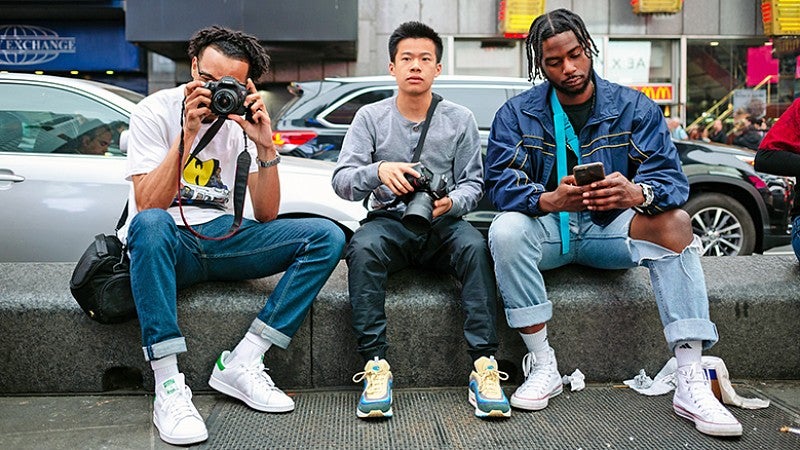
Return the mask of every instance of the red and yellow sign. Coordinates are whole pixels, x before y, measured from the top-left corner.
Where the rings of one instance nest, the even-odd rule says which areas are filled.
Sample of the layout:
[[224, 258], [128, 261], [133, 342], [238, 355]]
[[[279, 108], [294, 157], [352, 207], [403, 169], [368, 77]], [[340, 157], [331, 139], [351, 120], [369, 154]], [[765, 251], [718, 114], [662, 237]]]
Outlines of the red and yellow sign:
[[665, 104], [673, 103], [674, 96], [673, 95], [673, 86], [669, 84], [650, 83], [652, 84], [634, 85], [629, 85], [627, 86], [633, 89], [638, 90], [657, 103], [667, 103]]
[[498, 9], [498, 14], [499, 28], [505, 38], [526, 38], [531, 25], [534, 19], [544, 13], [545, 5], [545, 0], [501, 0]]
[[796, 35], [800, 34], [800, 0], [762, 0], [761, 4], [761, 8], [764, 31], [766, 35], [776, 36], [791, 35]]
[[632, 9], [635, 14], [667, 13], [676, 13], [681, 10], [683, 4], [683, 0], [631, 0]]

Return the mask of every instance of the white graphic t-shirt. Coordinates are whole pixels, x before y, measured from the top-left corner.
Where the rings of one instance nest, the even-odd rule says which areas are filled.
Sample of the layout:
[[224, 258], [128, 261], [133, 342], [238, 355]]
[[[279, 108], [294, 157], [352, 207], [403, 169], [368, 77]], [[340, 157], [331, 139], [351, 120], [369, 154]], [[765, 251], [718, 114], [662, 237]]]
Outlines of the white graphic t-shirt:
[[[206, 147], [194, 158], [190, 159], [183, 169], [179, 193], [187, 222], [191, 225], [205, 223], [225, 214], [233, 214], [233, 190], [235, 181], [237, 157], [244, 147], [245, 138], [251, 158], [249, 173], [257, 172], [255, 144], [243, 134], [241, 127], [233, 121], [227, 120]], [[126, 179], [131, 180], [132, 176], [152, 171], [164, 160], [173, 142], [179, 138], [181, 130], [181, 106], [183, 101], [184, 85], [152, 94], [138, 104], [131, 117], [128, 141]], [[135, 194], [132, 184], [129, 196], [129, 212], [128, 223], [138, 211], [136, 207]], [[189, 155], [212, 124], [204, 124], [191, 147], [183, 149]], [[176, 199], [168, 210], [178, 225], [183, 225]], [[125, 237], [128, 224], [119, 234], [121, 239]], [[178, 182], [176, 178], [175, 183], [177, 190]]]

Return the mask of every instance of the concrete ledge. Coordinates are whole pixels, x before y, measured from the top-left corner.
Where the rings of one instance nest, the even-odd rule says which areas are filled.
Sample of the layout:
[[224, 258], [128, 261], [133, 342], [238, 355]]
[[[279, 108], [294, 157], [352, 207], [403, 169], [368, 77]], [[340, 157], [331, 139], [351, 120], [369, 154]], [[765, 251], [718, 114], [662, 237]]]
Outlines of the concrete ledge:
[[[0, 393], [96, 392], [134, 385], [152, 389], [152, 374], [142, 355], [138, 321], [112, 326], [96, 324], [85, 316], [69, 293], [68, 282], [74, 264], [60, 263], [0, 263], [0, 378]], [[577, 267], [567, 267], [546, 273], [546, 281], [554, 307], [554, 318], [549, 324], [551, 343], [556, 348], [561, 373], [570, 373], [577, 367], [592, 381], [620, 381], [634, 376], [642, 367], [653, 375], [669, 357], [646, 269], [600, 271]], [[708, 354], [723, 357], [733, 378], [800, 379], [800, 269], [794, 256], [758, 256], [744, 257], [704, 257], [712, 320], [716, 322], [722, 339]], [[456, 283], [446, 276], [408, 270], [391, 277], [388, 288], [387, 313], [389, 320], [390, 358], [397, 386], [465, 386], [470, 366], [462, 335], [462, 319]], [[268, 352], [266, 362], [277, 384], [286, 388], [352, 386], [350, 378], [364, 366], [355, 352], [355, 340], [352, 335], [345, 265], [341, 263], [322, 291], [309, 315], [287, 351], [275, 348]], [[192, 389], [204, 391], [214, 361], [220, 352], [236, 344], [276, 282], [278, 276], [238, 283], [208, 283], [180, 292], [178, 316], [190, 351], [178, 359]], [[507, 328], [502, 311], [497, 318], [501, 338], [500, 365], [510, 376], [509, 385], [520, 381], [519, 363], [525, 351], [516, 332]]]

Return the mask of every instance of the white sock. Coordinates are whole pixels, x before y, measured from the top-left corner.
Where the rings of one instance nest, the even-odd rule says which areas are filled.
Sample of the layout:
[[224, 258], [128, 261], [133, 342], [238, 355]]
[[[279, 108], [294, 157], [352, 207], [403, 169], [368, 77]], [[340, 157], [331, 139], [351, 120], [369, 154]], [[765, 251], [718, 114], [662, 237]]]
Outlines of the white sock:
[[546, 325], [539, 331], [532, 334], [528, 334], [520, 333], [521, 336], [529, 352], [533, 352], [537, 361], [549, 361], [549, 351], [550, 347], [547, 335], [547, 329]]
[[157, 386], [161, 384], [179, 373], [176, 353], [162, 358], [149, 361], [154, 372], [155, 384]]
[[684, 367], [696, 363], [701, 365], [702, 349], [702, 341], [684, 341], [678, 343], [675, 347], [674, 351], [678, 367]]
[[226, 364], [242, 363], [249, 366], [255, 361], [262, 357], [265, 352], [271, 347], [272, 343], [268, 340], [261, 336], [251, 332], [247, 332], [244, 337], [231, 353]]

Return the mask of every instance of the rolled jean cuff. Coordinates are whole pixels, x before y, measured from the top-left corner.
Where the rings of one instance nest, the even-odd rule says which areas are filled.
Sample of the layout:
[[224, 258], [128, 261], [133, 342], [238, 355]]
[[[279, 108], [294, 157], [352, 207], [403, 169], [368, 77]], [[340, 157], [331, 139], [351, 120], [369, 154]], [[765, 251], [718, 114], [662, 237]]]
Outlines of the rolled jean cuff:
[[184, 337], [177, 337], [153, 344], [142, 348], [143, 350], [146, 362], [162, 358], [174, 354], [182, 353], [187, 351], [186, 343]]
[[268, 340], [273, 344], [283, 349], [287, 348], [291, 340], [290, 337], [276, 330], [257, 318], [252, 323], [249, 329], [249, 331], [262, 337]]
[[714, 323], [706, 319], [693, 318], [695, 319], [689, 319], [677, 320], [667, 325], [664, 329], [664, 335], [671, 351], [674, 351], [675, 346], [680, 342], [689, 341], [702, 341], [704, 350], [708, 349], [714, 345], [719, 339], [717, 329]]
[[547, 322], [552, 318], [552, 303], [548, 301], [541, 304], [521, 308], [505, 309], [506, 316], [509, 327], [516, 329], [522, 328]]

